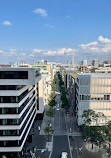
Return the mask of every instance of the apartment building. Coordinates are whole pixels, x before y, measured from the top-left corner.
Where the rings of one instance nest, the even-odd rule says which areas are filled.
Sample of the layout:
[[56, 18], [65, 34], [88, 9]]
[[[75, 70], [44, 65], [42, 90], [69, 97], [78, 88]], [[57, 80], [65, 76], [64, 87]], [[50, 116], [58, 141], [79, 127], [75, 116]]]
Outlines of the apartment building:
[[52, 84], [51, 79], [51, 75], [49, 71], [45, 70], [42, 69], [41, 71], [41, 75], [43, 83], [42, 82], [43, 88], [43, 92], [44, 100], [44, 104], [47, 105], [48, 103], [51, 92]]
[[75, 86], [76, 78], [76, 74], [71, 74], [68, 76], [69, 80], [69, 86], [67, 90], [69, 98], [68, 98], [70, 102], [70, 104], [74, 110], [75, 108]]
[[45, 70], [47, 70], [51, 75], [51, 82], [53, 79], [53, 71], [51, 67], [51, 65], [47, 65], [43, 64], [44, 65], [38, 64], [37, 65], [35, 64], [33, 65], [29, 65], [30, 68], [39, 68]]
[[2, 157], [2, 155], [6, 155], [6, 157], [10, 158], [12, 153], [16, 158], [16, 155], [20, 155], [22, 153], [23, 147], [30, 131], [35, 118], [38, 114], [43, 114], [44, 110], [45, 109], [38, 104], [40, 104], [39, 99], [39, 92], [40, 94], [39, 87], [39, 82], [41, 78], [41, 76], [39, 72], [39, 69], [29, 68], [1, 68], [0, 71], [0, 157]]
[[[92, 109], [93, 110], [96, 112], [101, 112], [105, 115], [107, 120], [100, 120], [100, 125], [105, 123], [105, 121], [111, 120], [111, 74], [109, 73], [79, 73], [77, 76], [76, 93], [76, 116], [78, 125], [82, 125], [83, 124], [83, 120], [82, 115], [84, 110]], [[92, 125], [94, 125], [93, 123]]]

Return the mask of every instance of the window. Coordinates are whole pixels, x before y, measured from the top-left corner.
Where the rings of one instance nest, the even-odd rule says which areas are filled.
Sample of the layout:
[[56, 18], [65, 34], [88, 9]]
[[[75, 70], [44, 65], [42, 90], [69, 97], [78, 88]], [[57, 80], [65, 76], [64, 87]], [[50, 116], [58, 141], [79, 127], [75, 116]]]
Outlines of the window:
[[84, 95], [82, 95], [82, 100], [84, 100]]
[[0, 71], [0, 79], [28, 79], [28, 71]]
[[104, 95], [104, 100], [110, 100], [110, 95]]
[[24, 87], [26, 86], [20, 85], [0, 85], [0, 90], [19, 90], [23, 88]]

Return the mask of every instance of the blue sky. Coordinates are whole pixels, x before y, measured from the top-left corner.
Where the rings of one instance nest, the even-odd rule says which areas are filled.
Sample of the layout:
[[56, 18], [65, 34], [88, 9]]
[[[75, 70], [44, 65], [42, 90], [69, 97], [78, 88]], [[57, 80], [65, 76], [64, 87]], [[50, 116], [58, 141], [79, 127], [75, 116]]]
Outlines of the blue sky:
[[73, 53], [78, 60], [89, 58], [93, 58], [101, 56], [105, 56], [109, 57], [111, 52], [111, 0], [0, 0], [0, 61], [1, 63], [5, 63], [11, 61], [17, 61], [24, 60], [30, 63], [34, 63], [40, 59], [45, 59], [50, 61], [65, 62], [68, 60], [71, 60]]

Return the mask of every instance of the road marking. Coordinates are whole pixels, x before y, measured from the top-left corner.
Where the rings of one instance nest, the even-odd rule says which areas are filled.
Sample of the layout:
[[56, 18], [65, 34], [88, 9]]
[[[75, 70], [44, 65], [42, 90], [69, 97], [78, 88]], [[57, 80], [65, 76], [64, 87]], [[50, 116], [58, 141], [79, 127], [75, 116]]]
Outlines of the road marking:
[[75, 143], [77, 148], [76, 153], [77, 151], [77, 158], [80, 158], [79, 151], [78, 152], [78, 147], [76, 139], [76, 136], [75, 138]]

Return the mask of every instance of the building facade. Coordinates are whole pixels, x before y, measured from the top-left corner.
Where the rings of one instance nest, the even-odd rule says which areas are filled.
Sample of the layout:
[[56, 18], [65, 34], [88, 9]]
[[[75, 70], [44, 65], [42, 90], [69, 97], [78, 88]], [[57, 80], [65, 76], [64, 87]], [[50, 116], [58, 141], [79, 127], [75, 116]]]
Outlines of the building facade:
[[82, 125], [83, 124], [83, 120], [82, 115], [84, 110], [92, 109], [93, 110], [96, 112], [101, 112], [106, 116], [106, 120], [101, 120], [99, 125], [106, 123], [105, 121], [111, 120], [111, 74], [99, 73], [79, 73], [77, 77], [76, 92], [76, 116], [78, 125]]
[[0, 69], [0, 157], [2, 157], [2, 155], [7, 155], [5, 156], [11, 158], [11, 154], [16, 155], [14, 156], [19, 155], [21, 154], [26, 140], [30, 131], [35, 118], [36, 118], [37, 114], [41, 114], [44, 112], [44, 108], [40, 107], [39, 98], [39, 82], [41, 78], [39, 71], [39, 69], [29, 68], [4, 68]]

